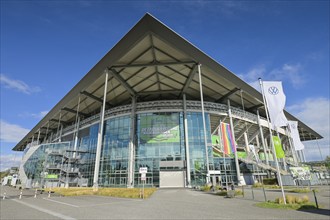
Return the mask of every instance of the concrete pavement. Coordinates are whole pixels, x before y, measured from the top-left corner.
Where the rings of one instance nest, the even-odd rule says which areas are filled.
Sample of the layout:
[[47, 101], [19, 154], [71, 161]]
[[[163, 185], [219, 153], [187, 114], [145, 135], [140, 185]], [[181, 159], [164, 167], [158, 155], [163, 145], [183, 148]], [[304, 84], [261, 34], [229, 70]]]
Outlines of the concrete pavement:
[[[328, 208], [315, 212], [258, 208], [253, 205], [258, 202], [246, 196], [231, 199], [202, 192], [188, 189], [160, 189], [150, 198], [145, 200], [137, 199], [129, 199], [98, 196], [60, 197], [52, 194], [50, 198], [45, 194], [39, 195], [34, 199], [34, 190], [26, 190], [25, 195], [21, 200], [18, 199], [19, 191], [13, 188], [7, 187], [1, 188], [1, 219], [329, 219], [329, 210]], [[9, 199], [2, 200], [3, 191], [6, 191]], [[326, 189], [324, 196], [328, 195]], [[260, 197], [257, 191], [256, 196]], [[275, 192], [279, 196], [278, 192]]]

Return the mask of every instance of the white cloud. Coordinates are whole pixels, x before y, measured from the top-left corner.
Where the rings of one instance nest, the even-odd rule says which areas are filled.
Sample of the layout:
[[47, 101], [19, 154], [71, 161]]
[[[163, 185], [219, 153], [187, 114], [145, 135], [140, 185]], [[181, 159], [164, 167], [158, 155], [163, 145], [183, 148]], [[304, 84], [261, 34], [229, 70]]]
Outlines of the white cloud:
[[299, 87], [305, 83], [305, 79], [304, 81], [303, 76], [301, 73], [302, 67], [300, 63], [296, 63], [298, 64], [284, 64], [281, 68], [273, 69], [274, 70], [270, 71], [269, 76], [271, 79], [278, 80], [288, 80], [295, 88]]
[[11, 124], [6, 122], [2, 120], [0, 120], [0, 140], [4, 142], [15, 143], [19, 142], [29, 131], [29, 129], [23, 128], [20, 126], [15, 124]]
[[42, 111], [38, 113], [34, 113], [24, 112], [20, 114], [19, 113], [19, 117], [26, 118], [26, 117], [30, 117], [38, 119], [42, 119], [49, 111]]
[[260, 91], [260, 87], [258, 79], [261, 78], [263, 79], [266, 72], [266, 69], [264, 65], [260, 65], [251, 69], [245, 74], [239, 74], [238, 76], [249, 84], [253, 87], [259, 91]]
[[20, 164], [22, 156], [22, 153], [18, 153], [18, 152], [14, 154], [0, 155], [0, 171], [4, 171], [11, 168], [12, 167], [18, 167]]
[[3, 74], [0, 74], [0, 80], [1, 84], [3, 84], [5, 88], [17, 90], [18, 91], [27, 94], [36, 93], [34, 92], [39, 92], [41, 89], [38, 87], [32, 87], [28, 85], [24, 82], [20, 80], [18, 80], [12, 79], [8, 77]]
[[297, 118], [316, 131], [324, 137], [323, 139], [317, 141], [313, 141], [303, 142], [305, 146], [305, 151], [306, 159], [310, 161], [311, 160], [320, 160], [321, 156], [320, 155], [320, 149], [323, 159], [330, 154], [330, 121], [329, 117], [330, 113], [330, 100], [326, 98], [322, 97], [317, 98], [306, 98], [303, 102], [288, 107], [287, 109], [294, 114]]
[[305, 82], [305, 81], [302, 74], [301, 73], [302, 69], [302, 65], [299, 63], [295, 64], [284, 64], [279, 68], [275, 68], [271, 70], [267, 70], [265, 65], [259, 65], [254, 67], [244, 74], [237, 75], [253, 87], [259, 91], [260, 91], [260, 87], [259, 85], [258, 78], [262, 78], [262, 80], [274, 80], [287, 81], [292, 84], [295, 88], [302, 86]]

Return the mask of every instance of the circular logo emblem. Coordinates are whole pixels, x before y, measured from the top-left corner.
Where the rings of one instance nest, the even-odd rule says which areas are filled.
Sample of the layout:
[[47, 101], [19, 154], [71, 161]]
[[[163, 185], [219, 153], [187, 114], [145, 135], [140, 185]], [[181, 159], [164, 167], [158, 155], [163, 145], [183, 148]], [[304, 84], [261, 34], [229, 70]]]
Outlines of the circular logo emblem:
[[293, 124], [291, 124], [291, 127], [294, 129], [296, 129], [296, 126]]
[[279, 93], [279, 89], [277, 87], [273, 86], [269, 88], [268, 91], [271, 95], [277, 95]]

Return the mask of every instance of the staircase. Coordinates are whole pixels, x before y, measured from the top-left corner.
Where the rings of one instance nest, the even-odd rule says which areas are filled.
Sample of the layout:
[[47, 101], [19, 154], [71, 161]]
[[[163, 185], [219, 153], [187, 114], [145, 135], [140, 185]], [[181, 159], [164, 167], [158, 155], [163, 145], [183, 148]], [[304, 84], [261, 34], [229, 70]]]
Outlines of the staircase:
[[[238, 158], [238, 160], [247, 164], [253, 164], [261, 168], [262, 169], [267, 170], [271, 170], [269, 171], [276, 172], [277, 174], [277, 169], [273, 167], [263, 163], [254, 161], [255, 160], [246, 159], [242, 158]], [[281, 175], [288, 175], [289, 173], [287, 171], [280, 169], [279, 170]]]

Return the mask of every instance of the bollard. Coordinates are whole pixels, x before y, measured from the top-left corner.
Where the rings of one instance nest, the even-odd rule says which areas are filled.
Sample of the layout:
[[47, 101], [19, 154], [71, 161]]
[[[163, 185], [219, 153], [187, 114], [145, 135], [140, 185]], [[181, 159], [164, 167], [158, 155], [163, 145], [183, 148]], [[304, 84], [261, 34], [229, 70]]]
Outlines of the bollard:
[[242, 193], [244, 199], [244, 186], [242, 184]]
[[37, 196], [37, 190], [36, 188], [34, 198], [38, 197]]
[[251, 187], [252, 191], [252, 195], [253, 201], [255, 197], [254, 196], [253, 186]]
[[4, 191], [3, 200], [5, 200], [6, 195], [6, 191], [5, 193]]
[[23, 198], [22, 197], [22, 189], [20, 192], [19, 199]]
[[319, 209], [318, 203], [316, 195], [314, 188], [312, 191], [313, 191], [315, 201], [317, 209]]
[[267, 199], [264, 186], [263, 185], [263, 190], [265, 202], [267, 202]]
[[48, 198], [50, 198], [50, 189], [48, 192]]

